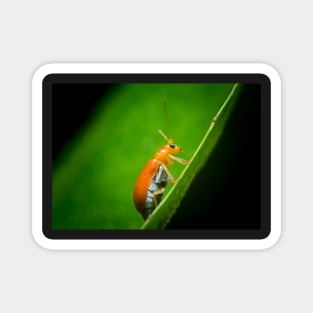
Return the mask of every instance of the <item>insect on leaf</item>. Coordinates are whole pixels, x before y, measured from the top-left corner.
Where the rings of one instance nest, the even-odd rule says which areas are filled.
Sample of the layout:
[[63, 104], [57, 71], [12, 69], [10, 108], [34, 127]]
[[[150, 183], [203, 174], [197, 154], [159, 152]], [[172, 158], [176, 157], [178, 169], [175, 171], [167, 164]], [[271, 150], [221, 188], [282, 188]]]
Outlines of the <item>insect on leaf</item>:
[[238, 84], [235, 84], [226, 99], [222, 102], [219, 110], [208, 122], [208, 128], [193, 156], [190, 163], [184, 169], [179, 180], [168, 193], [161, 203], [152, 214], [144, 223], [140, 229], [164, 229], [170, 221], [175, 213], [179, 208], [180, 204], [184, 197], [189, 187], [192, 183], [196, 176], [204, 166], [212, 153], [224, 130], [231, 112], [236, 103], [236, 99], [240, 92], [242, 86]]

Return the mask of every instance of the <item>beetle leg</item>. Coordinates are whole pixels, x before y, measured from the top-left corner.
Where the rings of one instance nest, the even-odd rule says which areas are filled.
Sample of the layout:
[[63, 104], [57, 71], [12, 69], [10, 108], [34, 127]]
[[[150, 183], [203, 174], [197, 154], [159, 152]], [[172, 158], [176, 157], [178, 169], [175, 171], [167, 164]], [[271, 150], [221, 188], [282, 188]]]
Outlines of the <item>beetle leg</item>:
[[173, 177], [169, 171], [165, 164], [162, 163], [161, 165], [166, 173], [169, 179], [169, 180], [172, 184], [176, 183], [179, 179], [180, 178], [174, 179]]
[[185, 160], [181, 158], [175, 157], [171, 155], [168, 155], [170, 159], [171, 158], [173, 160], [174, 160], [181, 164], [185, 165], [190, 163], [190, 160]]
[[155, 209], [157, 206], [157, 202], [156, 197], [158, 194], [162, 194], [164, 192], [165, 188], [159, 188], [159, 189], [153, 192], [153, 194]]

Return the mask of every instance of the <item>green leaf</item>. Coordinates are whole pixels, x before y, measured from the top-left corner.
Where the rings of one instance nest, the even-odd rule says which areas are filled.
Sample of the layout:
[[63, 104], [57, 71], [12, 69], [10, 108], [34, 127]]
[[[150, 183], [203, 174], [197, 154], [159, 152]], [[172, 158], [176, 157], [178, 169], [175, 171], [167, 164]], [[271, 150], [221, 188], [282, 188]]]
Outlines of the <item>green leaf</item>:
[[146, 222], [143, 224], [142, 229], [164, 229], [169, 222], [179, 206], [193, 180], [206, 163], [222, 133], [232, 109], [235, 105], [237, 96], [240, 91], [240, 84], [235, 84], [228, 96], [216, 114], [209, 123], [209, 127], [192, 158], [190, 164], [186, 166], [181, 175], [179, 180], [167, 195], [166, 197], [156, 209]]

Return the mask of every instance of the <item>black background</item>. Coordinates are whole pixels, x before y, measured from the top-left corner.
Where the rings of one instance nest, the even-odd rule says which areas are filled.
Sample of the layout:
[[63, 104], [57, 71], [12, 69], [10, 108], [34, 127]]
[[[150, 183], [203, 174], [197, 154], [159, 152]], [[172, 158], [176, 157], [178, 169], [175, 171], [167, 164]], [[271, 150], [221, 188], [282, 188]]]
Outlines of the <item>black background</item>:
[[53, 84], [53, 101], [52, 112], [53, 116], [52, 120], [53, 126], [53, 158], [55, 159], [64, 145], [70, 140], [89, 117], [92, 111], [102, 96], [111, 88], [111, 84]]
[[[260, 85], [252, 85], [244, 87], [224, 132], [206, 165], [193, 182], [180, 206], [167, 228], [187, 228], [192, 229], [196, 227], [200, 229], [257, 229], [261, 227], [261, 108]], [[224, 163], [229, 163], [226, 168]], [[212, 195], [212, 190], [216, 190]], [[188, 211], [188, 215], [183, 214]]]

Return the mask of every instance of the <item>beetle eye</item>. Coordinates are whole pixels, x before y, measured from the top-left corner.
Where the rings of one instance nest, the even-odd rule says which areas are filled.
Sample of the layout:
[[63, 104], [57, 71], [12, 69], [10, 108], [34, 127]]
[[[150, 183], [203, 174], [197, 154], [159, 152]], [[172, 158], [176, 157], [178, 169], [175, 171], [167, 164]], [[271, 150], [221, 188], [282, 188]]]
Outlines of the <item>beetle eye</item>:
[[175, 148], [175, 144], [170, 144], [168, 145], [172, 148]]

